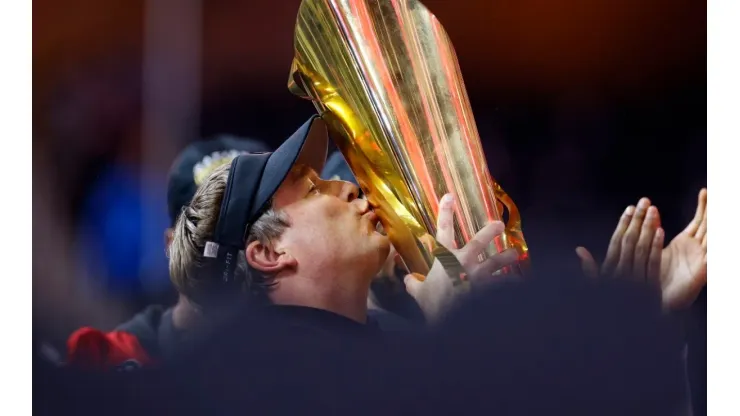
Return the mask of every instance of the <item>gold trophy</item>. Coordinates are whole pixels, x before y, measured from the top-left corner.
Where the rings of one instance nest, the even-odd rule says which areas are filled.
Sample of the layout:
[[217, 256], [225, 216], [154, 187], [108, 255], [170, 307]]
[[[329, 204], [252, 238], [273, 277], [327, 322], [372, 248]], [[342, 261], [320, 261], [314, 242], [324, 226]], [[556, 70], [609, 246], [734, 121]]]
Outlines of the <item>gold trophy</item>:
[[[506, 232], [494, 241], [482, 257], [513, 247], [520, 253], [519, 269], [528, 262], [528, 249], [522, 234], [520, 215], [514, 203], [490, 175], [456, 56], [447, 34], [435, 16], [417, 0], [303, 0], [300, 6], [295, 31], [295, 54], [288, 86], [294, 94], [312, 101], [329, 127], [332, 138], [343, 155], [380, 220], [390, 240], [401, 256], [410, 272], [423, 276], [427, 274], [436, 256], [442, 261], [445, 250], [434, 241], [439, 199], [448, 191], [455, 195], [455, 244], [460, 248], [491, 220], [503, 220], [503, 206], [509, 211]], [[521, 271], [508, 268], [501, 272]]]

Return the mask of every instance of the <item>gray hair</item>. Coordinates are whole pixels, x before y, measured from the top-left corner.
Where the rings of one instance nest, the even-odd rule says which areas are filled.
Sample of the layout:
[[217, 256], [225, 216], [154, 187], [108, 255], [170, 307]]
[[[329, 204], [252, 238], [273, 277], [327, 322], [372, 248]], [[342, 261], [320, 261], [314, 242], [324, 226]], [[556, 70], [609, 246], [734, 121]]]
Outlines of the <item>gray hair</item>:
[[[173, 237], [168, 253], [170, 277], [177, 290], [190, 298], [195, 296], [206, 286], [218, 278], [203, 267], [205, 243], [213, 240], [215, 229], [227, 183], [231, 164], [226, 164], [214, 170], [211, 174], [198, 188], [191, 202], [185, 206], [175, 225]], [[262, 210], [256, 221], [252, 223], [247, 238], [247, 244], [257, 241], [269, 246], [280, 237], [289, 224], [288, 219], [284, 212], [272, 208], [271, 200]], [[236, 273], [245, 283], [244, 289], [264, 300], [267, 292], [274, 283], [274, 276], [266, 275], [248, 266], [244, 252], [239, 251]]]

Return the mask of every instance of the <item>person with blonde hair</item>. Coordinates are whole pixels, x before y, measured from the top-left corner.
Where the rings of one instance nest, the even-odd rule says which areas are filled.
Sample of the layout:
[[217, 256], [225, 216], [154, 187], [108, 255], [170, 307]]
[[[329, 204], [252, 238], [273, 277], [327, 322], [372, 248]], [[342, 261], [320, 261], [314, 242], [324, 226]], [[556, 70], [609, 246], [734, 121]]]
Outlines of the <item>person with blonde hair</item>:
[[[67, 365], [92, 369], [132, 369], [156, 364], [163, 361], [177, 345], [182, 334], [200, 322], [203, 318], [198, 307], [183, 294], [178, 292], [178, 300], [174, 306], [150, 305], [131, 319], [119, 325], [112, 331], [107, 332], [91, 327], [80, 328], [67, 338]], [[230, 162], [236, 156], [243, 153], [267, 151], [268, 147], [260, 141], [229, 135], [220, 135], [209, 139], [196, 141], [184, 148], [173, 163], [168, 176], [167, 191], [167, 207], [171, 225], [164, 230], [165, 251], [168, 251], [173, 237], [174, 226], [183, 208], [189, 204], [198, 186], [204, 182], [214, 170]]]

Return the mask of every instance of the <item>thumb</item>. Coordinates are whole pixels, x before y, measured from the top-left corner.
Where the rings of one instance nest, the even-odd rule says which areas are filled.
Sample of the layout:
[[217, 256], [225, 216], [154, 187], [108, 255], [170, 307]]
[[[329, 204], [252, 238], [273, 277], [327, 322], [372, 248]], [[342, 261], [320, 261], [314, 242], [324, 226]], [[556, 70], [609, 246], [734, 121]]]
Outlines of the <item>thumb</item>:
[[582, 247], [576, 247], [576, 253], [581, 261], [581, 266], [584, 273], [587, 277], [592, 278], [597, 278], [599, 274], [598, 270], [598, 266], [596, 262], [591, 254], [586, 248]]
[[407, 274], [404, 278], [404, 283], [407, 291], [413, 298], [417, 294], [421, 288], [422, 284], [422, 280], [414, 274]]

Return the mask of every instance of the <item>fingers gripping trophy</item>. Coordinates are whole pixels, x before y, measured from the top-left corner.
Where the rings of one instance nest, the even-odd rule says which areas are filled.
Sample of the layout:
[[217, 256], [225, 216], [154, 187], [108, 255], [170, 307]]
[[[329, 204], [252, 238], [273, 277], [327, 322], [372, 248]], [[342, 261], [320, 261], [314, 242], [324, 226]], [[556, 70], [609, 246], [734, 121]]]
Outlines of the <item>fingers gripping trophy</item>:
[[[427, 275], [436, 257], [457, 284], [467, 281], [465, 271], [452, 252], [475, 240], [476, 234], [492, 222], [508, 218], [503, 231], [481, 251], [479, 262], [508, 250], [515, 250], [519, 261], [496, 272], [500, 274], [521, 273], [529, 263], [528, 249], [522, 234], [519, 212], [513, 202], [490, 175], [456, 56], [447, 34], [435, 16], [416, 0], [303, 0], [299, 10], [295, 31], [295, 55], [289, 79], [289, 88], [294, 94], [312, 101], [328, 126], [333, 140], [342, 153], [408, 270], [420, 279]], [[441, 197], [452, 193], [454, 238], [436, 239]]]

